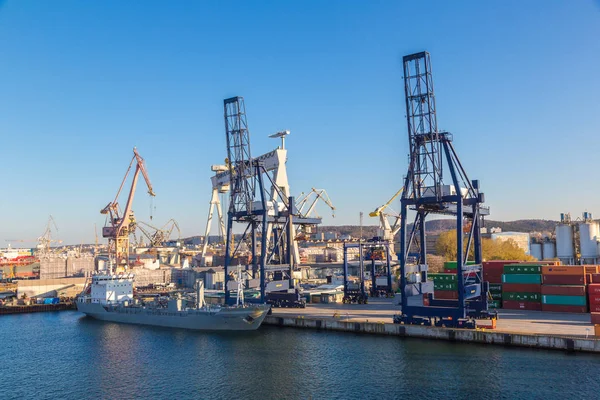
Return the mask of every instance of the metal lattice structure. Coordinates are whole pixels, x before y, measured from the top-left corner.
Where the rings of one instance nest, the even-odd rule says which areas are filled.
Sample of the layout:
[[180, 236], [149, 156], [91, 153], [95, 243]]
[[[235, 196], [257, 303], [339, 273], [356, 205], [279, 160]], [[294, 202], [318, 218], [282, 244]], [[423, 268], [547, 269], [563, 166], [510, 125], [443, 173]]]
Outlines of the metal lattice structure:
[[251, 164], [250, 137], [246, 117], [246, 113], [244, 99], [238, 96], [224, 100], [224, 112], [227, 146], [228, 166], [232, 179], [231, 201], [229, 207], [230, 212], [236, 213], [248, 211], [252, 211], [252, 204], [254, 200], [256, 186], [255, 171]]
[[[429, 53], [421, 52], [403, 57], [407, 124], [410, 148], [410, 161], [401, 200], [400, 265], [401, 270], [402, 314], [395, 322], [407, 323], [449, 325], [457, 326], [461, 324], [474, 325], [471, 317], [487, 317], [487, 283], [483, 282], [481, 274], [481, 232], [482, 216], [489, 214], [489, 209], [481, 207], [485, 197], [479, 191], [479, 181], [470, 181], [452, 144], [452, 134], [438, 131], [435, 98]], [[427, 280], [426, 217], [433, 213], [455, 216], [457, 237], [457, 273], [458, 301], [436, 300], [433, 295], [433, 282]], [[409, 208], [416, 213], [411, 232], [407, 231], [407, 216]], [[473, 254], [475, 265], [466, 267], [469, 254]], [[444, 171], [451, 176], [447, 185], [444, 181]]]
[[[319, 224], [322, 219], [305, 217], [296, 208], [294, 198], [288, 195], [287, 175], [280, 170], [271, 177], [268, 172], [273, 169], [273, 163], [286, 162], [278, 156], [274, 159], [271, 153], [255, 158], [251, 158], [250, 145], [250, 136], [247, 123], [243, 98], [233, 97], [224, 101], [228, 162], [231, 186], [227, 224], [225, 256], [225, 302], [232, 305], [234, 293], [238, 288], [238, 284], [234, 282], [237, 263], [245, 266], [250, 273], [248, 281], [260, 288], [260, 302], [273, 301], [277, 304], [290, 304], [299, 305], [298, 296], [288, 296], [288, 291], [294, 289], [292, 273], [294, 266], [294, 250], [298, 248], [295, 241], [296, 227]], [[244, 226], [242, 235], [237, 235], [234, 243], [233, 223]], [[240, 250], [244, 247], [249, 250], [250, 260], [245, 256], [249, 255]], [[285, 133], [281, 132], [272, 137], [282, 137]], [[275, 150], [276, 155], [283, 150], [283, 143], [282, 148]], [[271, 166], [265, 166], [265, 162], [269, 162]]]

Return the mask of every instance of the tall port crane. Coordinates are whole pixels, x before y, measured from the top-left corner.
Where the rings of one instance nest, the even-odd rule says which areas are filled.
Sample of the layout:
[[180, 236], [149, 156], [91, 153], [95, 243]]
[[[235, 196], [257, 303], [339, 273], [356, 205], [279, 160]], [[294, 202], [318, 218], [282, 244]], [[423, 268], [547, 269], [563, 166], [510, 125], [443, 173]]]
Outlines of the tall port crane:
[[[135, 231], [136, 225], [136, 220], [132, 209], [132, 205], [140, 172], [141, 172], [146, 183], [149, 195], [153, 197], [155, 194], [144, 164], [144, 160], [139, 154], [134, 146], [133, 151], [134, 154], [114, 200], [101, 210], [101, 214], [108, 215], [107, 226], [103, 227], [102, 234], [103, 238], [108, 238], [109, 244], [109, 256], [112, 264], [113, 257], [117, 268], [127, 268], [129, 261], [129, 235]], [[135, 163], [135, 168], [130, 189], [125, 207], [122, 213], [119, 207], [118, 199], [134, 163]]]
[[[474, 318], [490, 318], [487, 299], [488, 283], [482, 280], [481, 267], [482, 260], [481, 237], [482, 216], [489, 214], [489, 209], [483, 207], [484, 194], [480, 192], [479, 181], [469, 179], [455, 151], [450, 133], [438, 130], [430, 56], [428, 52], [421, 52], [403, 57], [406, 112], [410, 150], [410, 163], [405, 177], [401, 200], [400, 263], [400, 285], [402, 296], [402, 314], [394, 317], [395, 323], [464, 327], [475, 327]], [[432, 281], [427, 280], [427, 261], [425, 220], [431, 213], [455, 216], [457, 240], [457, 272], [458, 300], [435, 300]], [[407, 232], [407, 218], [409, 209], [416, 215], [411, 231]], [[417, 263], [408, 263], [409, 256], [415, 253], [419, 255]], [[472, 248], [475, 265], [466, 266]], [[444, 183], [444, 170], [450, 174], [449, 184]], [[466, 234], [462, 231], [466, 220], [471, 229]]]
[[[294, 198], [289, 195], [289, 188], [278, 183], [283, 181], [287, 184], [285, 169], [275, 169], [273, 176], [269, 175], [265, 159], [252, 157], [244, 99], [238, 96], [224, 100], [224, 112], [230, 185], [230, 194], [226, 238], [225, 265], [225, 302], [231, 305], [233, 298], [232, 293], [238, 286], [234, 281], [234, 260], [243, 243], [251, 252], [251, 265], [247, 266], [252, 272], [252, 279], [259, 279], [260, 294], [259, 302], [271, 301], [278, 305], [300, 305], [299, 294], [294, 292], [292, 272], [295, 264], [294, 250], [297, 245], [295, 238], [296, 225], [315, 225], [321, 222], [321, 218], [307, 218], [297, 210]], [[243, 227], [242, 232], [234, 248], [233, 235], [233, 223]], [[289, 133], [284, 131], [273, 136], [282, 138]], [[286, 150], [280, 147], [276, 152]], [[284, 158], [280, 164], [286, 163]]]

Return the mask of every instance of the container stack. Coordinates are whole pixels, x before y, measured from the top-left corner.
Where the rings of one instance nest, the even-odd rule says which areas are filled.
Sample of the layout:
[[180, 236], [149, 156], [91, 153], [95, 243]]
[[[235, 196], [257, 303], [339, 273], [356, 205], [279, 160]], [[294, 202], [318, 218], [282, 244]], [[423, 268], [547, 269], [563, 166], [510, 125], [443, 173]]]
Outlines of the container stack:
[[502, 308], [502, 281], [503, 269], [505, 265], [510, 264], [519, 263], [519, 260], [494, 260], [490, 261], [483, 262], [483, 280], [489, 282], [489, 291], [492, 299], [489, 303], [489, 308]]
[[542, 311], [541, 299], [542, 265], [537, 263], [521, 263], [517, 264], [508, 264], [503, 266], [502, 285], [502, 293], [503, 307], [504, 309]]
[[542, 310], [554, 312], [588, 313], [588, 305], [586, 283], [591, 279], [591, 275], [596, 273], [597, 266], [579, 266], [545, 266], [542, 270], [543, 279], [542, 294]]
[[436, 299], [453, 300], [458, 299], [458, 290], [457, 277], [456, 273], [436, 273], [428, 274], [428, 276], [434, 283], [434, 298]]
[[591, 316], [591, 323], [596, 325], [600, 325], [600, 282], [594, 282], [588, 286], [588, 291], [589, 301]]
[[493, 308], [495, 309], [502, 308], [502, 284], [500, 283], [489, 283], [489, 291], [491, 296], [491, 300], [488, 302], [489, 308]]

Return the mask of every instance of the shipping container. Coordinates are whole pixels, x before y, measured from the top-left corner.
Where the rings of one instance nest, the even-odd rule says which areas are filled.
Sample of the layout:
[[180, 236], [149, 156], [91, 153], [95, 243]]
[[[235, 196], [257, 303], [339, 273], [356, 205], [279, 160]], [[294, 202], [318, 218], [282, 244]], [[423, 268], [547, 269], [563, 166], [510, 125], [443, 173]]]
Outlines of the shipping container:
[[586, 275], [542, 275], [542, 280], [543, 284], [548, 285], [582, 285], [586, 284]]
[[435, 290], [434, 293], [434, 299], [450, 300], [454, 300], [458, 299], [458, 291], [439, 290]]
[[428, 278], [430, 278], [435, 282], [456, 282], [457, 280], [457, 275], [456, 273], [452, 274], [442, 273], [430, 273], [432, 274], [428, 274]]
[[582, 296], [586, 295], [586, 285], [542, 285], [541, 293], [547, 295], [559, 295]]
[[588, 292], [590, 295], [595, 294], [599, 294], [600, 296], [600, 284], [592, 284], [588, 285]]
[[588, 311], [587, 306], [560, 305], [548, 304], [542, 304], [542, 311], [553, 312], [577, 313], [587, 313]]
[[502, 308], [502, 302], [503, 301], [499, 300], [488, 301], [488, 306], [491, 310], [492, 309]]
[[542, 304], [561, 305], [586, 306], [587, 300], [586, 296], [571, 296], [549, 295], [542, 295]]
[[[457, 261], [446, 261], [448, 262], [444, 262], [444, 269], [449, 269], [456, 270], [457, 268]], [[468, 261], [464, 264], [469, 265], [473, 265], [476, 263], [473, 261]]]
[[502, 292], [502, 284], [500, 283], [489, 283], [489, 288], [490, 292]]
[[518, 284], [506, 283], [508, 284], [503, 284], [502, 287], [503, 291], [510, 292], [524, 292], [537, 293], [541, 293], [541, 289], [542, 285], [540, 284]]
[[523, 302], [507, 300], [503, 300], [503, 308], [505, 309], [520, 310], [541, 311], [542, 304], [539, 302]]
[[542, 265], [514, 264], [512, 265], [508, 265], [504, 266], [503, 270], [504, 274], [540, 274], [542, 270]]
[[540, 302], [541, 298], [541, 294], [539, 293], [507, 292], [503, 292], [502, 295], [502, 300], [514, 300], [519, 301], [536, 302]]
[[600, 305], [600, 295], [589, 295], [588, 301], [589, 301], [590, 306], [593, 305]]
[[600, 324], [600, 312], [595, 312], [591, 310], [590, 309], [591, 313], [591, 323], [594, 324]]
[[585, 275], [585, 266], [543, 266], [542, 269], [542, 274], [545, 275]]
[[458, 289], [458, 284], [455, 282], [443, 282], [437, 283], [439, 282], [434, 282], [434, 290], [446, 290], [457, 291]]
[[502, 283], [509, 283], [532, 284], [541, 284], [542, 280], [541, 279], [542, 275], [534, 274], [504, 274], [502, 278]]
[[498, 293], [494, 292], [495, 293], [490, 293], [491, 298], [494, 300], [501, 300], [503, 299], [503, 295], [502, 293]]
[[600, 305], [598, 304], [590, 304], [590, 312], [595, 313], [600, 313]]
[[591, 283], [600, 284], [600, 274], [596, 273], [597, 274], [591, 274], [591, 279], [588, 281]]

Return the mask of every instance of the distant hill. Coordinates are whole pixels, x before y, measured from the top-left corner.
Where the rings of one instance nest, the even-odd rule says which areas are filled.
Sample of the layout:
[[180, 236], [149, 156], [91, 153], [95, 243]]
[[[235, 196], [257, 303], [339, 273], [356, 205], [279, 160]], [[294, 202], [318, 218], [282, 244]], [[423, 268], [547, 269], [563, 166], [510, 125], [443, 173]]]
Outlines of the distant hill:
[[[485, 220], [485, 226], [488, 230], [494, 227], [499, 227], [504, 232], [554, 232], [557, 221], [532, 219], [530, 220], [503, 221]], [[429, 232], [433, 233], [446, 231], [455, 228], [455, 221], [448, 219], [440, 219], [436, 220], [430, 220], [426, 222], [426, 227]], [[319, 226], [319, 232], [336, 232], [341, 235], [345, 234], [349, 234], [355, 237], [359, 237], [360, 227], [352, 225], [344, 225], [342, 226]], [[377, 226], [363, 226], [363, 237], [371, 237], [376, 235], [377, 231]]]

